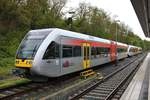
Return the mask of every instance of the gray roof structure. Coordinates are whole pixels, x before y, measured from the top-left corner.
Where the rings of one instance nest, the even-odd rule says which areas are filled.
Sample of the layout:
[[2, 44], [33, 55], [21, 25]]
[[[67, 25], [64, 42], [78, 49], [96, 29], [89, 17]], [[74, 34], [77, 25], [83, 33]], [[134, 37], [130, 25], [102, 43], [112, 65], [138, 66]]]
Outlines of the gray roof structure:
[[150, 37], [150, 0], [131, 0], [131, 2], [135, 10], [137, 16], [142, 27], [144, 33], [146, 37]]

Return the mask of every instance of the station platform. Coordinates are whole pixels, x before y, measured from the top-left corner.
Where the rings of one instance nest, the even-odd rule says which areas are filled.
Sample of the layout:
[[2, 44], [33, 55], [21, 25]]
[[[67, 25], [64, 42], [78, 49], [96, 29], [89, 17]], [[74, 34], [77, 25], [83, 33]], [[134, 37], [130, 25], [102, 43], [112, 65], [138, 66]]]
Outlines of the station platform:
[[146, 57], [140, 67], [130, 83], [122, 96], [120, 100], [150, 100], [150, 73], [149, 75], [150, 71], [150, 53], [148, 53]]

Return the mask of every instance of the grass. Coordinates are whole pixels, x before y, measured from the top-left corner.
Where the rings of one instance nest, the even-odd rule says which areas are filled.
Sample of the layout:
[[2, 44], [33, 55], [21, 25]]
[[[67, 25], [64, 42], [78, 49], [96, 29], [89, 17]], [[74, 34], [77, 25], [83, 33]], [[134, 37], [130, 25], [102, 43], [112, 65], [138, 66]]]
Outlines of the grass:
[[0, 67], [0, 77], [3, 77], [4, 78], [12, 76], [12, 73], [11, 75], [13, 67], [7, 67], [3, 68], [5, 67]]
[[8, 57], [10, 58], [0, 58], [0, 77], [4, 77], [2, 78], [8, 77], [13, 75], [11, 73], [13, 68], [15, 68], [14, 65], [14, 58], [12, 57]]
[[15, 86], [20, 84], [24, 84], [32, 81], [29, 80], [24, 78], [14, 78], [12, 79], [8, 79], [1, 81], [0, 82], [0, 89], [5, 88], [12, 87], [10, 86]]
[[0, 57], [0, 78], [4, 79], [5, 80], [1, 80], [0, 83], [0, 89], [9, 87], [17, 85], [22, 84], [29, 82], [30, 82], [30, 80], [23, 78], [18, 78], [12, 75], [12, 69], [14, 69], [15, 68], [14, 63], [15, 62], [14, 57], [12, 57], [4, 58]]

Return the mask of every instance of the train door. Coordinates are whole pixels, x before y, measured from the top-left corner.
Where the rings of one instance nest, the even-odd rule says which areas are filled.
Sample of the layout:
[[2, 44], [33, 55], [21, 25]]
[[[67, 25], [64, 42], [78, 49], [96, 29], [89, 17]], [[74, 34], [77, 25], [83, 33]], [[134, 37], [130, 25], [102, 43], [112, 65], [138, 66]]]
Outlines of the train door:
[[84, 56], [83, 63], [83, 68], [86, 69], [90, 67], [90, 62], [91, 64], [90, 59], [90, 44], [88, 43], [83, 43], [82, 47], [83, 45], [83, 58]]

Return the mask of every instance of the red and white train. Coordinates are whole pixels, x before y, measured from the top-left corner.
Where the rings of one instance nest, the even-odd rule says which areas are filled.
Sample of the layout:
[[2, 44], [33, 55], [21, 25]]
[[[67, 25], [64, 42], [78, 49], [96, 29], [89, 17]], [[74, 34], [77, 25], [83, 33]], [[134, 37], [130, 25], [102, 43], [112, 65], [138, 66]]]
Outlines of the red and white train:
[[18, 75], [20, 75], [34, 79], [40, 78], [46, 79], [49, 77], [57, 77], [71, 73], [87, 69], [99, 65], [114, 61], [117, 59], [122, 59], [142, 52], [142, 48], [121, 43], [110, 40], [100, 38], [75, 32], [65, 30], [56, 28], [50, 28], [48, 29], [43, 29], [33, 30], [29, 31], [21, 43], [16, 54], [16, 61], [15, 65], [16, 67], [15, 74], [17, 71]]

